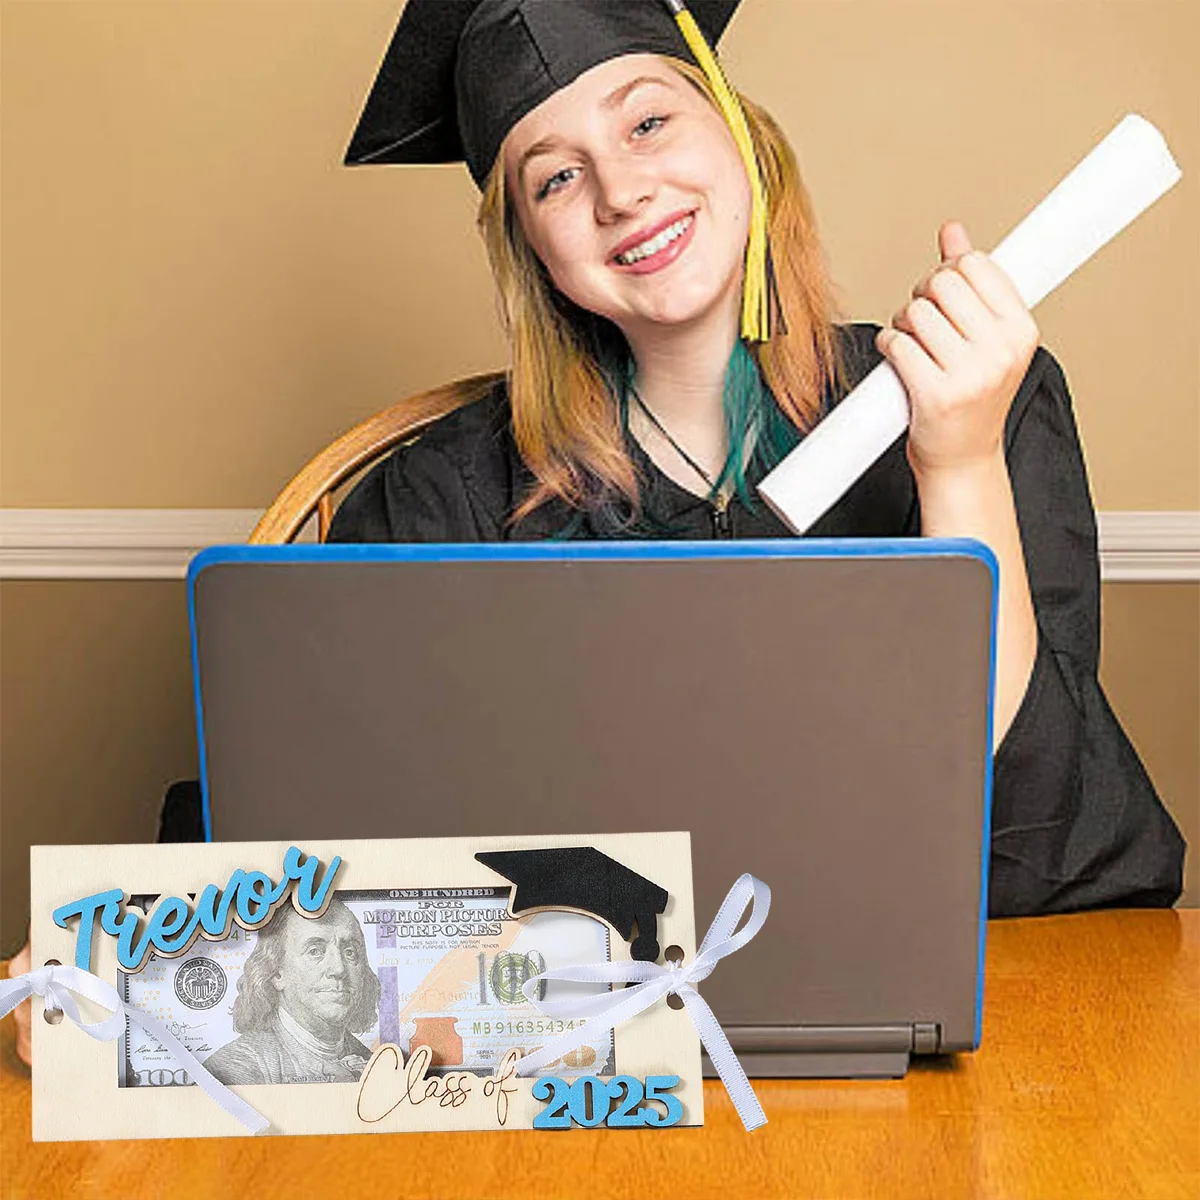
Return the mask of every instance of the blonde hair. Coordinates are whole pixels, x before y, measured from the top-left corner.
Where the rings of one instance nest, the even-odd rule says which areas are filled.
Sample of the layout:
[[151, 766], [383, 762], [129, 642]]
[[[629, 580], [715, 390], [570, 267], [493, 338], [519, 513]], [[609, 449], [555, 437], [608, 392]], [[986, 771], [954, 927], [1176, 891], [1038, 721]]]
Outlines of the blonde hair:
[[[580, 509], [617, 495], [626, 499], [634, 513], [640, 511], [636, 470], [627, 453], [618, 408], [601, 362], [625, 344], [614, 324], [579, 307], [557, 289], [528, 242], [507, 192], [502, 149], [485, 183], [477, 219], [497, 286], [500, 315], [509, 339], [512, 358], [508, 383], [515, 440], [521, 457], [537, 481], [509, 517], [512, 524], [555, 496]], [[795, 428], [804, 433], [816, 423], [827, 388], [839, 396], [846, 387], [846, 369], [833, 325], [844, 318], [836, 303], [818, 235], [813, 208], [787, 137], [764, 109], [741, 97], [767, 194], [769, 236], [776, 284], [788, 327], [751, 350], [774, 400]], [[670, 58], [665, 60], [716, 105], [703, 72], [689, 63]]]

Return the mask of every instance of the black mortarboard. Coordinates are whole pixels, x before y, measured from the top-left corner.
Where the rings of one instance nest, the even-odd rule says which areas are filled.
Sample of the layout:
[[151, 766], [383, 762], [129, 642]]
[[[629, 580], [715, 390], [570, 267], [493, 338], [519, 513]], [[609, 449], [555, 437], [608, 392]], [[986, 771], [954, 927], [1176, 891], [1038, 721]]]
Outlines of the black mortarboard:
[[[525, 114], [587, 70], [609, 59], [632, 53], [658, 53], [697, 62], [666, 0], [408, 0], [348, 149], [345, 164], [450, 162], [465, 159], [475, 181], [482, 186], [506, 134]], [[687, 6], [710, 44], [715, 44], [740, 0], [690, 0]]]
[[636, 924], [638, 934], [630, 949], [633, 960], [654, 961], [658, 958], [657, 916], [665, 910], [669, 897], [666, 890], [592, 846], [531, 849], [477, 853], [474, 858], [516, 884], [510, 908], [514, 915], [538, 909], [571, 909], [593, 914], [608, 922], [628, 941]]

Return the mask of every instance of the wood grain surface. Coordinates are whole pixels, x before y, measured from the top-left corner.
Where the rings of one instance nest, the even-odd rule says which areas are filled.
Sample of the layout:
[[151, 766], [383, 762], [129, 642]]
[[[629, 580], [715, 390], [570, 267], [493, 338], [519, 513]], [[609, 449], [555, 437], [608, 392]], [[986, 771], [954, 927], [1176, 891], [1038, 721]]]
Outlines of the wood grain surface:
[[[755, 1085], [770, 1120], [765, 1128], [747, 1136], [719, 1083], [706, 1083], [706, 1127], [697, 1130], [528, 1132], [32, 1144], [30, 1140], [30, 1077], [13, 1053], [13, 1018], [0, 1022], [0, 1195], [31, 1200], [102, 1197], [242, 1197], [252, 1200], [320, 1194], [336, 1197], [605, 1197], [1006, 1197], [1140, 1197], [1194, 1199], [1200, 1195], [1200, 910], [1171, 912], [1118, 912], [990, 923], [983, 1045], [978, 1053], [919, 1065], [902, 1081], [760, 1081]], [[84, 1036], [63, 1024], [63, 1036]]]

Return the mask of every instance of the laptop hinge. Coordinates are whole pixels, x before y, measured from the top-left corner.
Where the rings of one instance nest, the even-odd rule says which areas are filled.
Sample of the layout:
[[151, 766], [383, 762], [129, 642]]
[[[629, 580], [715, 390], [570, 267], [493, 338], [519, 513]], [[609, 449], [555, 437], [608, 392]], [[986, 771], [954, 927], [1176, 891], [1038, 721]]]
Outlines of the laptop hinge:
[[941, 1045], [941, 1027], [937, 1023], [919, 1022], [913, 1025], [913, 1054], [934, 1054], [939, 1052]]

